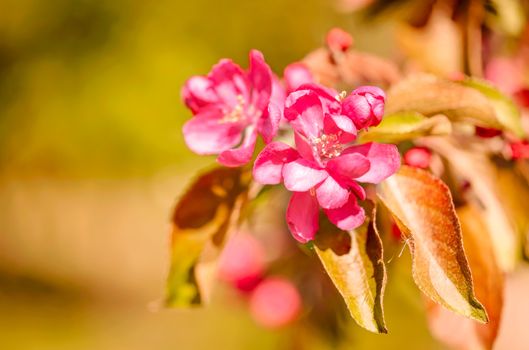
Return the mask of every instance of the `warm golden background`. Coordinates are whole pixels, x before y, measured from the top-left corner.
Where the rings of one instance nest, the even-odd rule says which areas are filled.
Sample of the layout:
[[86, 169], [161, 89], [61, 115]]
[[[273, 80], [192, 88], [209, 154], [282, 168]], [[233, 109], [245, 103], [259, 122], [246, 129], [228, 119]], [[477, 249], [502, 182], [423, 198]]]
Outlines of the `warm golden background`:
[[[213, 1], [209, 0], [176, 1], [2, 0], [0, 4], [0, 349], [264, 349], [287, 348], [288, 330], [273, 332], [258, 328], [240, 304], [215, 302], [210, 308], [184, 311], [153, 311], [153, 303], [162, 296], [168, 261], [168, 217], [175, 199], [195, 170], [214, 162], [194, 155], [185, 148], [180, 130], [189, 114], [180, 102], [180, 88], [189, 75], [206, 73], [218, 59], [229, 56], [246, 67], [249, 48], [260, 48], [276, 73], [320, 44], [327, 29], [339, 25], [354, 34], [357, 48], [387, 56], [392, 54], [391, 21], [363, 22], [356, 15], [338, 14], [328, 0]], [[387, 318], [392, 334], [388, 336], [369, 335], [351, 322], [351, 339], [347, 348], [440, 349], [427, 332], [419, 292], [409, 280], [409, 263], [391, 274], [387, 294]], [[314, 348], [326, 348], [315, 339]]]

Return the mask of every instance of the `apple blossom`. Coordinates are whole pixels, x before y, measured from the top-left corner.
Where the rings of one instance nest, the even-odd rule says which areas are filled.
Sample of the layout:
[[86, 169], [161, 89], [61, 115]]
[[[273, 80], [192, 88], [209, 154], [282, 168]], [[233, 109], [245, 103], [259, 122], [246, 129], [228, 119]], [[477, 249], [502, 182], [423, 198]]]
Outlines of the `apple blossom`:
[[[256, 181], [265, 184], [277, 184], [283, 182], [286, 188], [293, 192], [287, 211], [287, 222], [293, 236], [300, 242], [305, 243], [313, 239], [319, 227], [318, 219], [320, 206], [332, 223], [344, 230], [351, 230], [361, 225], [365, 219], [364, 210], [358, 205], [357, 198], [364, 200], [367, 195], [358, 182], [377, 184], [396, 172], [400, 164], [400, 156], [395, 145], [372, 143], [352, 145], [356, 138], [357, 132], [355, 121], [364, 127], [378, 123], [378, 114], [383, 111], [383, 95], [372, 93], [379, 92], [377, 88], [361, 87], [350, 94], [364, 99], [358, 102], [368, 107], [358, 120], [358, 113], [344, 114], [357, 110], [351, 106], [355, 100], [347, 100], [348, 108], [344, 108], [346, 97], [343, 101], [341, 95], [334, 95], [332, 90], [316, 85], [304, 85], [287, 97], [284, 115], [294, 130], [295, 149], [281, 142], [273, 142], [267, 145], [255, 161], [253, 174]], [[366, 90], [368, 95], [374, 95], [375, 103], [369, 103], [369, 99], [362, 95]], [[382, 106], [377, 101], [381, 95]]]
[[184, 102], [194, 115], [184, 126], [183, 131], [186, 143], [191, 150], [201, 155], [219, 154], [218, 161], [225, 166], [240, 166], [249, 162], [254, 151], [257, 135], [261, 135], [266, 143], [270, 142], [277, 132], [279, 122], [281, 115], [280, 106], [270, 102], [273, 91], [273, 79], [272, 72], [259, 51], [253, 50], [249, 54], [250, 66], [248, 71], [244, 71], [237, 65], [230, 60], [224, 59], [214, 66], [208, 76], [196, 76], [189, 79], [184, 86], [182, 93]]

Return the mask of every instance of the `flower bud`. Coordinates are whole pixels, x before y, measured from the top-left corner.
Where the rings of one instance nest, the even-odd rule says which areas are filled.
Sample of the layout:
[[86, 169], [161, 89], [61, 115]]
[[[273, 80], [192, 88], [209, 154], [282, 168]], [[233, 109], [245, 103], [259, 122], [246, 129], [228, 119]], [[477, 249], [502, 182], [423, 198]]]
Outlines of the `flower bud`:
[[356, 89], [342, 101], [342, 114], [350, 117], [358, 130], [372, 126], [376, 126], [381, 122], [384, 112], [385, 94], [381, 88], [370, 86], [364, 86]]
[[421, 147], [413, 147], [404, 154], [404, 160], [405, 164], [413, 167], [425, 169], [429, 167], [431, 158], [431, 152], [427, 148]]
[[263, 272], [265, 268], [265, 255], [264, 250], [260, 242], [252, 236], [248, 234], [237, 234], [228, 242], [223, 252], [219, 262], [218, 274], [220, 279], [231, 284], [238, 289], [244, 292], [252, 291], [261, 280]]
[[314, 80], [312, 74], [305, 64], [300, 62], [296, 62], [287, 66], [284, 71], [284, 79], [286, 87], [288, 92], [292, 92], [302, 85], [312, 83]]
[[353, 39], [351, 35], [343, 30], [339, 28], [333, 28], [327, 33], [326, 40], [326, 44], [330, 50], [334, 51], [338, 51], [345, 52], [351, 47], [353, 43]]
[[287, 325], [292, 322], [298, 317], [301, 310], [301, 299], [299, 293], [292, 283], [285, 279], [276, 277], [267, 279], [260, 283], [252, 294], [250, 301], [250, 310], [252, 315], [256, 322], [265, 327], [270, 328], [278, 328]]
[[513, 160], [522, 159], [529, 159], [529, 141], [525, 140], [521, 141], [519, 141], [510, 143], [511, 155]]

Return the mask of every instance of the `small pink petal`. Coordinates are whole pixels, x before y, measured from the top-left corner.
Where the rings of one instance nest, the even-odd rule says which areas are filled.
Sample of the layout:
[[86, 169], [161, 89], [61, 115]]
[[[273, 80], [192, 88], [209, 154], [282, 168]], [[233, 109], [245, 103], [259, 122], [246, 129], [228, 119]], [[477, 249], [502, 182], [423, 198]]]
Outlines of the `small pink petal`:
[[327, 114], [324, 119], [324, 134], [329, 135], [333, 134], [338, 136], [338, 140], [342, 143], [346, 143], [353, 142], [356, 138], [357, 130], [354, 124], [350, 118], [346, 116], [340, 115], [333, 115]]
[[251, 105], [258, 111], [263, 111], [268, 107], [272, 90], [272, 73], [270, 67], [265, 62], [262, 53], [256, 50], [251, 50], [249, 56], [250, 65], [248, 77], [251, 87]]
[[325, 113], [336, 114], [340, 114], [342, 107], [340, 101], [337, 99], [338, 93], [336, 90], [313, 83], [305, 84], [299, 87], [296, 91], [310, 91], [317, 94], [322, 104]]
[[256, 322], [265, 327], [273, 329], [279, 328], [287, 325], [293, 322], [299, 315], [302, 307], [300, 294], [291, 282], [282, 278], [275, 277], [264, 280], [254, 291], [250, 299], [250, 307], [251, 313]]
[[347, 202], [349, 195], [349, 191], [345, 188], [340, 185], [332, 176], [328, 176], [326, 180], [318, 186], [316, 190], [316, 194], [319, 205], [323, 208], [328, 209], [337, 208], [343, 206]]
[[285, 187], [290, 191], [302, 192], [307, 191], [322, 182], [327, 178], [328, 174], [325, 170], [319, 169], [315, 164], [304, 159], [299, 159], [285, 165], [282, 172], [284, 180]]
[[313, 239], [319, 227], [318, 217], [319, 219], [319, 206], [315, 197], [308, 192], [294, 192], [290, 199], [286, 214], [288, 227], [295, 239], [301, 243], [306, 243]]
[[339, 181], [343, 181], [347, 183], [351, 182], [355, 179], [364, 174], [368, 172], [370, 168], [370, 162], [364, 155], [356, 153], [350, 154], [343, 154], [337, 157], [332, 159], [327, 162], [327, 167], [328, 171], [336, 177]]
[[320, 134], [323, 127], [323, 110], [320, 100], [316, 94], [310, 91], [296, 91], [288, 96], [286, 101], [284, 113], [285, 117], [290, 123], [295, 131], [310, 139], [319, 137]]
[[360, 200], [365, 200], [366, 198], [366, 193], [364, 188], [356, 182], [354, 181], [353, 181], [349, 183], [349, 186], [350, 188]]
[[364, 209], [359, 206], [354, 196], [349, 196], [349, 200], [346, 204], [339, 208], [333, 209], [326, 209], [324, 210], [329, 220], [333, 223], [339, 228], [343, 230], [349, 231], [354, 229], [360, 226], [364, 223], [365, 219], [365, 214]]
[[315, 150], [311, 145], [307, 139], [303, 136], [296, 132], [294, 132], [295, 145], [297, 150], [301, 156], [303, 158], [310, 161], [317, 161], [315, 160], [320, 158], [315, 154]]
[[212, 86], [212, 82], [205, 77], [201, 76], [195, 76], [188, 79], [182, 90], [182, 97], [187, 107], [191, 109], [194, 114], [198, 113], [201, 107], [204, 107], [218, 102], [218, 97], [215, 92]]
[[239, 66], [229, 59], [221, 59], [212, 69], [208, 76], [217, 94], [224, 104], [230, 108], [235, 108], [240, 102], [241, 98], [248, 103], [250, 95], [250, 85], [245, 73]]
[[299, 156], [296, 150], [285, 144], [280, 142], [271, 142], [266, 146], [256, 158], [253, 169], [253, 177], [258, 183], [265, 184], [279, 184], [282, 180], [282, 173], [284, 164], [292, 161], [298, 158]]
[[276, 135], [278, 131], [280, 122], [282, 116], [282, 112], [278, 106], [271, 102], [268, 106], [268, 109], [258, 121], [258, 131], [261, 135], [267, 144], [271, 142]]
[[392, 144], [367, 143], [365, 144], [350, 147], [344, 151], [344, 154], [353, 154], [358, 153], [367, 157], [371, 165], [369, 171], [356, 179], [357, 181], [377, 184], [394, 174], [400, 168], [400, 155], [396, 146]]
[[218, 162], [223, 165], [229, 167], [238, 167], [247, 164], [251, 159], [255, 148], [257, 133], [255, 129], [251, 130], [247, 130], [247, 133], [242, 143], [238, 148], [230, 149], [226, 150], [221, 153], [217, 159]]
[[287, 91], [294, 91], [300, 86], [304, 84], [308, 84], [314, 81], [312, 74], [305, 64], [300, 62], [296, 62], [287, 66], [284, 71], [284, 75], [283, 75]]
[[221, 111], [216, 109], [208, 109], [195, 116], [184, 124], [183, 131], [185, 141], [188, 147], [193, 151], [198, 154], [206, 155], [211, 154], [218, 154], [225, 150], [232, 148], [240, 142], [241, 138], [242, 128], [239, 123], [222, 122], [220, 121], [223, 116]]

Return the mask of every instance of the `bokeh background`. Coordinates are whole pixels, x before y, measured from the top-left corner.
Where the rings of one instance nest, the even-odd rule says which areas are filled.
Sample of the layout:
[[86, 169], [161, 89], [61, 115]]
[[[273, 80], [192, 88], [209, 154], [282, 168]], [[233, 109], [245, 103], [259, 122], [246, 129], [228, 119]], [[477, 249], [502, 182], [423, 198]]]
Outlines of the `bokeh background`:
[[[276, 349], [289, 348], [290, 330], [272, 331], [257, 327], [241, 304], [216, 301], [209, 308], [183, 311], [158, 310], [155, 302], [162, 297], [168, 264], [169, 213], [178, 195], [196, 171], [213, 163], [214, 159], [195, 156], [185, 148], [180, 129], [190, 115], [180, 102], [180, 89], [186, 79], [193, 74], [205, 74], [218, 59], [229, 56], [245, 67], [250, 48], [260, 49], [276, 73], [321, 44], [326, 31], [338, 25], [354, 34], [357, 48], [385, 56], [393, 55], [392, 23], [388, 18], [375, 22], [362, 21], [358, 15], [339, 14], [329, 0], [210, 1], [70, 0], [1, 0], [0, 5], [0, 349]], [[387, 321], [392, 333], [386, 337], [369, 334], [352, 323], [348, 348], [442, 349], [427, 332], [421, 298], [409, 275], [409, 256], [404, 254], [390, 277], [387, 294]], [[329, 346], [316, 336], [309, 334], [312, 349], [325, 349]]]

